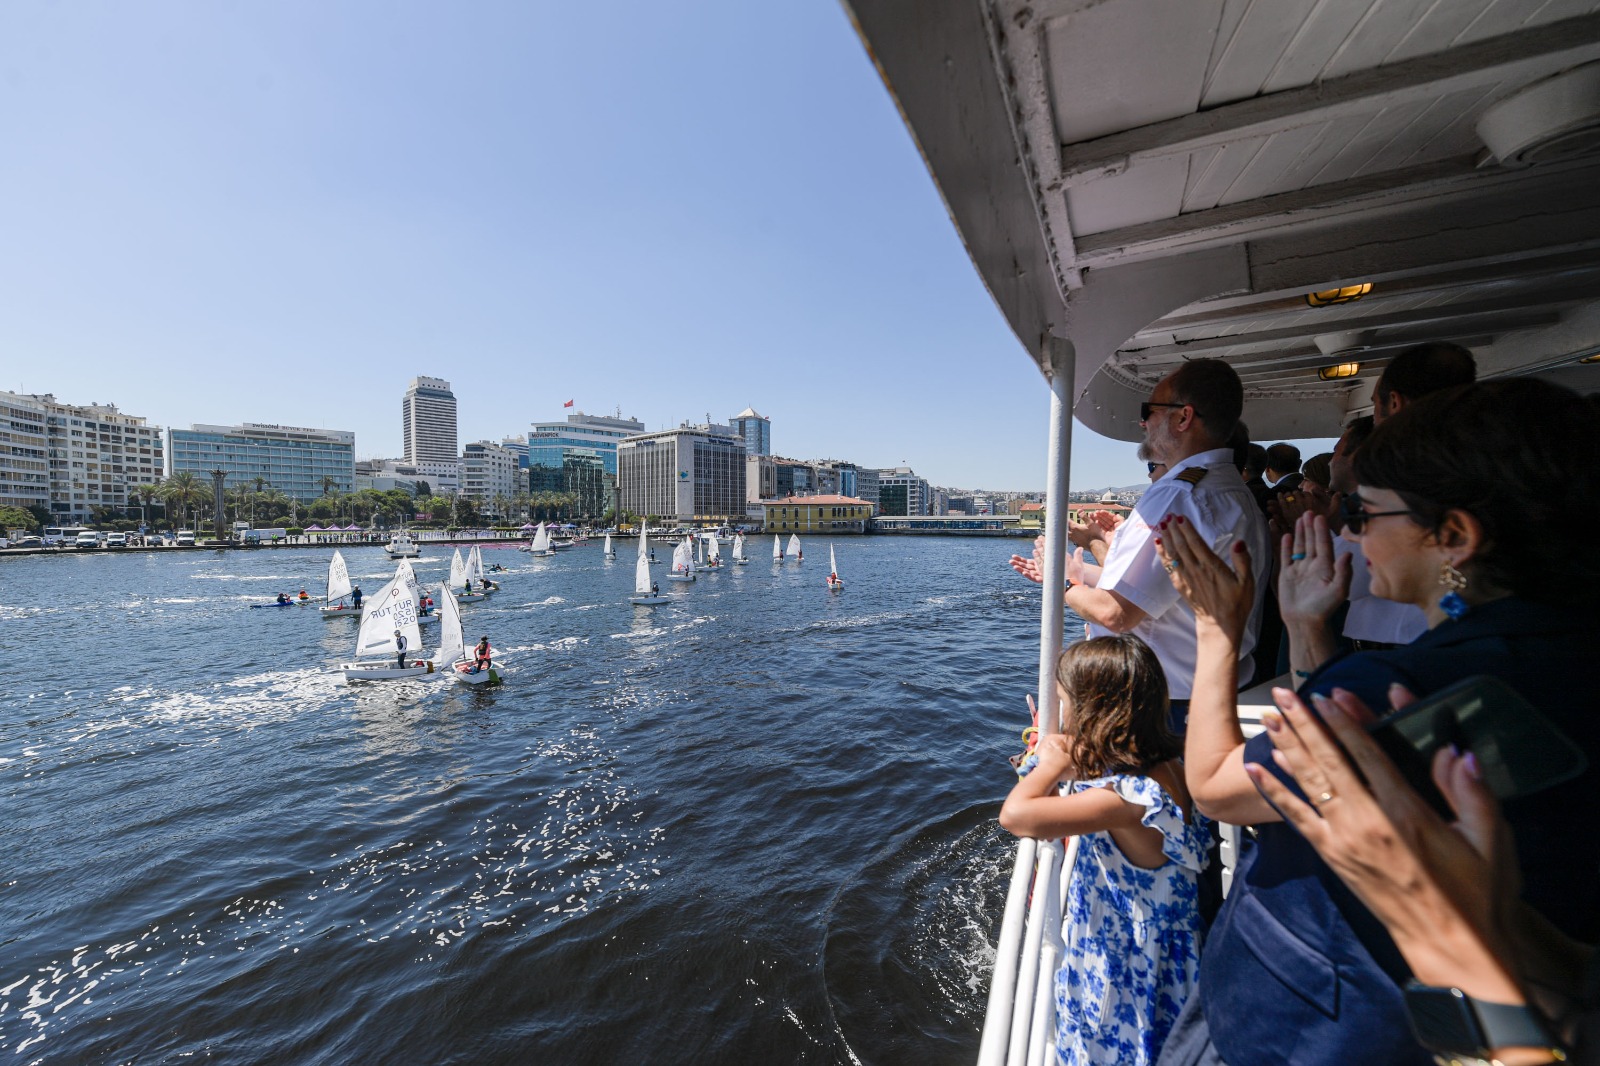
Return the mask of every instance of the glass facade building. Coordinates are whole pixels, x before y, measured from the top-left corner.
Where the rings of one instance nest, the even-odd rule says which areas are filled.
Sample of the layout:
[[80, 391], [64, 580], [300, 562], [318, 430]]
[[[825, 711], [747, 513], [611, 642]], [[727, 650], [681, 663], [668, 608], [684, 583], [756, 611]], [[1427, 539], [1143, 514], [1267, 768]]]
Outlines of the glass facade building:
[[327, 478], [334, 493], [354, 492], [354, 432], [250, 423], [233, 427], [194, 425], [189, 430], [169, 429], [167, 453], [168, 475], [185, 470], [202, 479], [208, 479], [213, 469], [226, 471], [228, 487], [239, 487], [260, 477], [270, 486], [300, 501], [312, 501], [324, 495], [323, 482]]
[[601, 516], [611, 505], [612, 489], [618, 478], [618, 442], [627, 437], [643, 433], [646, 428], [641, 421], [621, 417], [588, 415], [581, 411], [562, 420], [534, 424], [527, 438], [527, 485], [530, 493], [553, 492], [571, 493], [579, 497], [578, 511], [589, 516]]
[[751, 408], [747, 408], [730, 420], [730, 427], [744, 439], [745, 448], [748, 455], [757, 456], [771, 455], [771, 425], [770, 420], [761, 416]]

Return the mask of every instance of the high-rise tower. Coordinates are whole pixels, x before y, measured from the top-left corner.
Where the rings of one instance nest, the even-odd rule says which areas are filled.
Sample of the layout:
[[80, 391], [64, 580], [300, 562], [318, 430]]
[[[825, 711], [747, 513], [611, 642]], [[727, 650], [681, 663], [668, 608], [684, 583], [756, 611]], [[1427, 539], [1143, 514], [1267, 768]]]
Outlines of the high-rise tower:
[[771, 427], [770, 420], [761, 416], [751, 408], [747, 408], [730, 420], [730, 424], [744, 439], [747, 454], [753, 456], [771, 455]]
[[457, 442], [457, 405], [448, 380], [419, 376], [413, 379], [403, 398], [403, 439], [405, 460], [410, 463], [458, 463], [460, 458]]

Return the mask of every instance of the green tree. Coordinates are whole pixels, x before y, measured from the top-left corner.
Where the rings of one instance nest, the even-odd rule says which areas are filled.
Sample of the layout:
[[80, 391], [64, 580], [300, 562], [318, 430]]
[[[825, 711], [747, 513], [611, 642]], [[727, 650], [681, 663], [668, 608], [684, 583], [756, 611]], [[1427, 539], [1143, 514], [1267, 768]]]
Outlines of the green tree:
[[0, 535], [13, 530], [31, 530], [35, 528], [35, 524], [33, 516], [29, 511], [19, 508], [7, 506], [0, 508]]
[[192, 510], [209, 498], [210, 493], [190, 471], [179, 471], [166, 480], [161, 487], [162, 496], [169, 506], [177, 506], [180, 524], [185, 524]]

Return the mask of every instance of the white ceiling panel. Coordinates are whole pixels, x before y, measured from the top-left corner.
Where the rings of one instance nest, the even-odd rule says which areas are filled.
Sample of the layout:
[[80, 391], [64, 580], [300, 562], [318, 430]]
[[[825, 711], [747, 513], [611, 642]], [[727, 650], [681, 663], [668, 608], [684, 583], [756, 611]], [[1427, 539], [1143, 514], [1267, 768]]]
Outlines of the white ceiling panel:
[[1360, 23], [1353, 29], [1322, 71], [1322, 78], [1331, 78], [1383, 65], [1394, 50], [1416, 25], [1421, 22], [1438, 0], [1375, 0]]
[[[1215, 32], [1223, 0], [1186, 0], [1182, 4], [1163, 0], [1122, 0], [1097, 5], [1050, 22], [1045, 34], [1052, 97], [1056, 102], [1057, 132], [1062, 143], [1072, 143], [1193, 112], [1200, 95], [1208, 49], [1195, 43], [1208, 41]], [[1139, 56], [1139, 62], [1128, 62], [1128, 56]]]
[[1437, 53], [1453, 47], [1460, 36], [1494, 4], [1495, 0], [1442, 0], [1433, 5], [1422, 19], [1418, 21], [1385, 58], [1385, 62], [1394, 62], [1421, 55]]
[[1170, 218], [1179, 215], [1188, 171], [1188, 156], [1168, 156], [1135, 164], [1122, 174], [1070, 188], [1067, 198], [1070, 223], [1075, 234], [1093, 234], [1136, 224]]
[[1275, 3], [1256, 3], [1250, 6], [1222, 49], [1216, 53], [1206, 76], [1205, 85], [1200, 102], [1202, 108], [1256, 96], [1280, 57], [1303, 29], [1307, 18], [1318, 5], [1318, 0], [1280, 0]]
[[1543, 5], [1540, 0], [1497, 0], [1483, 14], [1463, 31], [1456, 41], [1457, 45], [1502, 35], [1533, 23]]
[[1264, 92], [1274, 92], [1307, 85], [1321, 77], [1324, 68], [1366, 16], [1370, 8], [1369, 3], [1349, 3], [1323, 0], [1310, 15], [1301, 31], [1279, 59], [1262, 86]]
[[1429, 100], [1405, 102], [1382, 110], [1375, 114], [1356, 137], [1345, 145], [1331, 160], [1316, 179], [1316, 183], [1339, 181], [1362, 173], [1371, 161], [1395, 142], [1428, 107]]
[[1273, 135], [1246, 167], [1210, 206], [1242, 202], [1275, 192], [1288, 191], [1296, 186], [1284, 186], [1285, 173], [1313, 150], [1319, 139], [1326, 135], [1327, 123], [1290, 130]]

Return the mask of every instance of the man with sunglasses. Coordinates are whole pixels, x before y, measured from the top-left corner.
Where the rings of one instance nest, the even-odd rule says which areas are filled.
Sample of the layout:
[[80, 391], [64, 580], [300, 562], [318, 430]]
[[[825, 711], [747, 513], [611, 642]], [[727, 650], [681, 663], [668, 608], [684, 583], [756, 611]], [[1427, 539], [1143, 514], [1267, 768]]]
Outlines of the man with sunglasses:
[[[1166, 674], [1176, 728], [1181, 732], [1186, 719], [1196, 660], [1195, 618], [1187, 603], [1177, 594], [1156, 552], [1155, 542], [1164, 521], [1189, 522], [1217, 552], [1227, 552], [1235, 540], [1248, 545], [1257, 575], [1257, 598], [1246, 641], [1241, 648], [1241, 678], [1251, 678], [1251, 657], [1271, 562], [1265, 519], [1238, 471], [1229, 442], [1242, 413], [1243, 389], [1237, 374], [1220, 359], [1191, 360], [1159, 382], [1139, 411], [1146, 438], [1141, 453], [1166, 466], [1166, 472], [1145, 492], [1132, 514], [1120, 525], [1102, 567], [1084, 564], [1080, 548], [1068, 562], [1066, 604], [1090, 624], [1091, 634], [1134, 633], [1152, 647]], [[1032, 559], [1012, 558], [1013, 567], [1034, 581], [1043, 580], [1038, 547]]]

